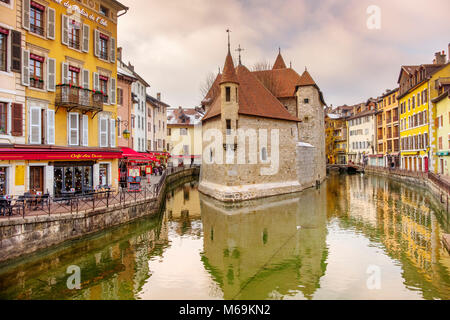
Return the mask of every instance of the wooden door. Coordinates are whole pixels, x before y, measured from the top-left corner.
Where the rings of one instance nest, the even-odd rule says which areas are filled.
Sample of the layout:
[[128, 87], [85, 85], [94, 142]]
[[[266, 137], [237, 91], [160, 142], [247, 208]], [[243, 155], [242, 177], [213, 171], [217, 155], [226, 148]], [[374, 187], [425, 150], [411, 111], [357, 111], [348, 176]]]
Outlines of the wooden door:
[[32, 193], [38, 192], [42, 192], [42, 194], [44, 190], [43, 183], [43, 174], [44, 168], [42, 167], [30, 167], [30, 186], [29, 188]]

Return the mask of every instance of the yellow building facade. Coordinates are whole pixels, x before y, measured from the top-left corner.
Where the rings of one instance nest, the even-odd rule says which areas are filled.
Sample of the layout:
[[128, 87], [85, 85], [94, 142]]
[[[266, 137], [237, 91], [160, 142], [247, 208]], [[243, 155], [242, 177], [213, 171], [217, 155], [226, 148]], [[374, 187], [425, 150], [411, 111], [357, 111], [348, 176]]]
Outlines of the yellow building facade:
[[128, 8], [114, 0], [51, 1], [35, 0], [15, 1], [17, 6], [17, 17], [24, 34], [21, 51], [21, 70], [20, 83], [25, 89], [25, 98], [23, 117], [23, 131], [24, 143], [11, 145], [8, 154], [2, 156], [0, 148], [0, 159], [5, 159], [21, 173], [15, 175], [15, 184], [10, 193], [15, 194], [26, 192], [59, 195], [88, 192], [98, 188], [118, 188], [118, 160], [121, 154], [117, 146], [117, 117], [116, 98], [117, 76], [117, 20]]
[[447, 90], [442, 93], [436, 98], [432, 100], [434, 106], [436, 110], [435, 131], [436, 129], [436, 145], [433, 150], [433, 154], [436, 159], [436, 173], [444, 176], [448, 179], [450, 179], [450, 91], [448, 87]]
[[402, 169], [412, 171], [427, 172], [433, 168], [431, 150], [431, 146], [435, 141], [435, 132], [429, 132], [435, 117], [435, 113], [432, 108], [431, 100], [437, 96], [437, 92], [434, 88], [434, 83], [436, 79], [445, 75], [450, 75], [450, 69], [446, 63], [444, 54], [444, 60], [438, 59], [434, 64], [415, 66], [403, 66], [400, 73], [399, 80], [399, 89], [398, 100], [400, 112], [400, 133], [401, 155], [401, 165]]

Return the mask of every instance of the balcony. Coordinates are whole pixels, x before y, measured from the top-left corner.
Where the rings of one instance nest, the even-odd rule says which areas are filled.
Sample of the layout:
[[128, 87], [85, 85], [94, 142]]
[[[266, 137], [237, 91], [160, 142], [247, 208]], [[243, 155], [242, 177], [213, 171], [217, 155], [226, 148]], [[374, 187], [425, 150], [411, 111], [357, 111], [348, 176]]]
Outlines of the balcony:
[[65, 84], [63, 85], [56, 85], [56, 97], [55, 102], [56, 108], [62, 107], [67, 108], [69, 112], [74, 109], [80, 110], [84, 112], [94, 112], [93, 117], [99, 112], [103, 111], [103, 103], [105, 95], [101, 92], [95, 92], [91, 90]]

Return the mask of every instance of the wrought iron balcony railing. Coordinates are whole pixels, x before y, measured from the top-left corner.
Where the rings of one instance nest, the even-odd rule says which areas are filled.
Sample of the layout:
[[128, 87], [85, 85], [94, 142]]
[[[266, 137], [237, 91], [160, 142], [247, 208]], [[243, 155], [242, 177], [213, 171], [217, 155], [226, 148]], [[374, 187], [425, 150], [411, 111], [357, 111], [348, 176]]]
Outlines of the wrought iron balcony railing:
[[57, 108], [62, 107], [68, 108], [69, 110], [76, 109], [84, 111], [89, 112], [89, 111], [97, 113], [103, 111], [103, 106], [104, 96], [105, 96], [102, 92], [94, 91], [66, 84], [61, 85], [56, 85], [56, 95], [55, 104]]

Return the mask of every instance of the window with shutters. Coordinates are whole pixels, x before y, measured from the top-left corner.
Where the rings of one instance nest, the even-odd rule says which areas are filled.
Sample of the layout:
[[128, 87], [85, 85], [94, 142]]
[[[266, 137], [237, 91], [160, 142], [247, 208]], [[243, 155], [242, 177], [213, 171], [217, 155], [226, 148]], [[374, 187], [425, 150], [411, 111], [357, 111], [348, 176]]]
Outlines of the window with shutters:
[[80, 69], [72, 66], [69, 66], [69, 70], [68, 75], [69, 84], [75, 85], [78, 86], [79, 84], [79, 79]]
[[107, 147], [108, 145], [108, 119], [105, 117], [101, 117], [100, 119], [99, 117], [100, 125], [99, 135], [100, 143], [100, 147]]
[[0, 27], [0, 70], [3, 71], [7, 71], [7, 53], [8, 49], [7, 45], [8, 37], [8, 30], [4, 29]]
[[69, 113], [69, 120], [68, 118], [69, 124], [69, 145], [79, 145], [79, 114], [77, 113]]
[[108, 90], [108, 78], [101, 76], [100, 77], [99, 81], [100, 89], [101, 93], [102, 91], [103, 97], [103, 101], [104, 103], [108, 103], [108, 94], [107, 96]]
[[101, 59], [108, 60], [108, 43], [109, 39], [106, 35], [100, 34], [100, 38], [99, 39], [100, 43], [99, 47], [100, 51], [99, 50], [99, 55]]
[[45, 7], [33, 1], [31, 1], [30, 6], [30, 32], [43, 36], [44, 34], [44, 15]]
[[8, 130], [7, 126], [8, 122], [8, 104], [3, 102], [0, 102], [0, 134], [7, 134], [7, 130]]
[[121, 106], [123, 105], [123, 90], [121, 88], [117, 88], [117, 104]]
[[23, 105], [21, 104], [13, 103], [11, 107], [11, 117], [12, 115], [11, 124], [11, 135], [14, 136], [23, 136]]
[[69, 30], [68, 28], [69, 41], [68, 46], [73, 49], [80, 50], [80, 41], [81, 23], [75, 20], [71, 19], [69, 21]]
[[83, 115], [82, 118], [82, 145], [84, 146], [88, 146], [89, 144], [89, 127], [88, 123], [89, 119], [88, 115]]
[[30, 54], [30, 64], [29, 68], [30, 76], [30, 86], [35, 88], [42, 89], [43, 89], [44, 85], [43, 74], [43, 68], [44, 58], [33, 54]]
[[41, 138], [42, 136], [41, 118], [42, 114], [41, 112], [41, 108], [37, 107], [30, 107], [30, 123], [29, 128], [30, 132], [30, 136], [29, 138], [30, 144], [41, 144], [42, 142]]
[[21, 71], [22, 53], [22, 49], [21, 34], [19, 31], [11, 30], [11, 71], [18, 72], [20, 73]]
[[55, 111], [50, 109], [48, 109], [47, 112], [47, 144], [52, 145], [56, 144], [55, 143]]

